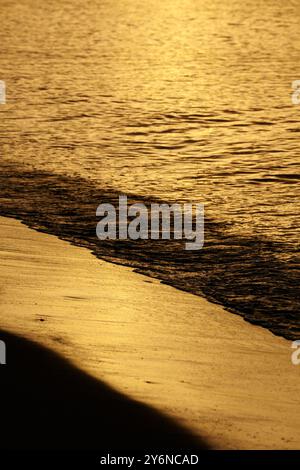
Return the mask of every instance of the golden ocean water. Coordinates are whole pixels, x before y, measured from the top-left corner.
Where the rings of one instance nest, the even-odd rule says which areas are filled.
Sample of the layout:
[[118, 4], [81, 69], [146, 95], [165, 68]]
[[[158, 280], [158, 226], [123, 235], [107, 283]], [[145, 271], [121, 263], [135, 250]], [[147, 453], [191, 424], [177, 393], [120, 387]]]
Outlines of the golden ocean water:
[[[211, 253], [201, 253], [202, 259], [187, 259], [182, 269], [182, 258], [168, 273], [161, 267], [155, 275], [193, 292], [206, 295], [243, 314], [247, 311], [252, 320], [269, 326], [270, 316], [280, 323], [279, 333], [298, 334], [300, 320], [295, 298], [297, 286], [296, 253], [299, 246], [299, 165], [300, 107], [291, 103], [292, 82], [300, 78], [300, 6], [298, 0], [225, 0], [123, 0], [84, 1], [76, 0], [1, 0], [1, 32], [0, 78], [6, 82], [8, 104], [0, 106], [1, 163], [6, 197], [2, 195], [2, 213], [26, 212], [19, 199], [14, 207], [6, 208], [7, 201], [12, 200], [18, 187], [24, 201], [28, 195], [20, 167], [33, 173], [32, 180], [45, 204], [39, 222], [56, 206], [39, 181], [40, 170], [56, 177], [61, 190], [72, 187], [72, 195], [81, 190], [88, 197], [97, 190], [131, 193], [149, 199], [157, 197], [167, 201], [204, 202], [208, 219], [224, 225], [227, 235], [208, 234], [207, 251], [211, 249], [210, 240], [215, 239]], [[81, 201], [76, 196], [68, 210], [79, 213], [86, 226], [90, 220]], [[114, 260], [121, 258], [130, 264], [135, 254], [123, 247], [110, 255]], [[11, 161], [19, 166], [19, 180], [8, 187], [4, 183], [15, 176], [17, 170], [9, 171]], [[146, 250], [147, 265], [143, 269], [150, 273], [154, 261]], [[102, 198], [91, 197], [90, 215]], [[204, 285], [201, 268], [206, 271], [209, 281]], [[85, 238], [84, 229], [80, 227], [76, 238]], [[248, 256], [243, 258], [245, 244]], [[268, 297], [261, 306], [263, 294]], [[239, 294], [241, 283], [245, 289]]]

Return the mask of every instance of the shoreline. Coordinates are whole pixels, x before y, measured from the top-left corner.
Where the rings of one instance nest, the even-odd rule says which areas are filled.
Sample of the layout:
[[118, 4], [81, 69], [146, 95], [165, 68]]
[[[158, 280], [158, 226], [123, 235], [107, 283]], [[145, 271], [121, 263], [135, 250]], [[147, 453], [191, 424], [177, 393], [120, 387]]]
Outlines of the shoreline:
[[1, 243], [0, 261], [1, 265], [1, 328], [32, 340], [62, 355], [78, 367], [130, 397], [147, 404], [175, 419], [196, 434], [208, 440], [215, 449], [297, 449], [300, 443], [299, 369], [291, 363], [291, 341], [275, 336], [266, 329], [246, 323], [242, 317], [228, 313], [225, 309], [198, 296], [178, 290], [157, 280], [135, 272], [130, 268], [97, 259], [86, 249], [75, 246], [52, 235], [41, 233], [27, 227], [15, 219], [0, 217]]
[[[150, 240], [98, 240], [96, 233], [97, 220], [96, 209], [100, 203], [109, 203], [116, 207], [120, 193], [117, 189], [100, 188], [93, 182], [83, 178], [57, 174], [10, 162], [1, 162], [0, 183], [2, 190], [0, 198], [0, 216], [19, 219], [29, 227], [44, 233], [51, 234], [76, 246], [88, 248], [98, 259], [133, 268], [138, 272], [186, 292], [206, 298], [210, 302], [220, 305], [230, 312], [241, 316], [250, 323], [261, 326], [289, 340], [297, 340], [300, 335], [300, 325], [297, 292], [300, 281], [299, 272], [292, 258], [287, 261], [286, 256], [291, 255], [291, 248], [283, 244], [279, 245], [270, 239], [227, 231], [226, 224], [205, 216], [205, 241], [202, 250], [184, 250], [184, 240]], [[166, 201], [127, 194], [129, 203], [143, 203], [148, 207], [152, 202], [165, 203]]]

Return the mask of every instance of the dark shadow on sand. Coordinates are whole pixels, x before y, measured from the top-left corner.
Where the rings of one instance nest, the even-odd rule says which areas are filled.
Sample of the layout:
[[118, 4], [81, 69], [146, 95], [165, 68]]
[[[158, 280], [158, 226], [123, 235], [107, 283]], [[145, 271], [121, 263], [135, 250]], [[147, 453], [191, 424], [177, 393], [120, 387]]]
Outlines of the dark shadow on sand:
[[35, 450], [47, 449], [60, 450], [107, 450], [194, 449], [207, 449], [208, 445], [166, 416], [147, 406], [130, 399], [79, 369], [57, 354], [35, 343], [9, 333], [0, 331], [0, 339], [5, 341], [7, 350], [7, 364], [0, 367], [1, 413], [1, 425], [0, 448], [22, 450], [26, 449]]

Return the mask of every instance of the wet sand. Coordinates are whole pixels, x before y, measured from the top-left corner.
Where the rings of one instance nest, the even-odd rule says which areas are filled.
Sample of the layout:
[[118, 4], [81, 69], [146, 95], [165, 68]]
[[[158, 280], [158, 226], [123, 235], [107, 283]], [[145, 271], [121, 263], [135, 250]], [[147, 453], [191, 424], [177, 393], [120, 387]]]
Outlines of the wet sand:
[[[39, 380], [38, 368], [46, 370], [50, 367], [55, 386], [55, 401], [62, 410], [66, 404], [69, 414], [76, 401], [71, 392], [78, 386], [68, 386], [63, 370], [64, 358], [71, 362], [67, 367], [81, 384], [93, 382], [92, 403], [87, 414], [81, 409], [87, 423], [103, 387], [109, 386], [110, 398], [122, 396], [126, 402], [123, 416], [128, 416], [128, 406], [135, 406], [137, 400], [151, 407], [151, 411], [161, 420], [167, 415], [216, 448], [245, 449], [296, 449], [300, 447], [300, 407], [298, 398], [300, 391], [299, 368], [291, 363], [291, 342], [273, 335], [268, 331], [246, 323], [242, 319], [199, 297], [180, 291], [134, 272], [128, 268], [100, 261], [83, 248], [75, 247], [50, 235], [39, 233], [12, 219], [0, 218], [1, 248], [0, 309], [1, 329], [25, 337], [29, 343], [0, 333], [0, 339], [7, 339], [7, 365], [0, 368], [10, 370], [10, 347], [12, 343], [13, 370], [20, 368], [21, 378], [14, 376], [15, 385], [19, 379], [25, 388], [27, 376], [24, 372], [27, 364], [31, 379]], [[43, 375], [37, 403], [37, 411], [47, 388], [45, 384], [50, 377]], [[89, 391], [76, 394], [79, 402], [86, 402]], [[39, 423], [46, 423], [47, 417], [42, 420], [38, 410], [36, 417]], [[31, 341], [39, 342], [41, 355]], [[140, 420], [143, 413], [136, 412], [136, 419]], [[127, 432], [122, 419], [122, 432]], [[52, 356], [45, 348], [60, 356]], [[54, 407], [50, 393], [47, 398]], [[96, 445], [91, 431], [90, 440]], [[18, 410], [25, 413], [18, 403]], [[30, 402], [33, 411], [35, 401]]]

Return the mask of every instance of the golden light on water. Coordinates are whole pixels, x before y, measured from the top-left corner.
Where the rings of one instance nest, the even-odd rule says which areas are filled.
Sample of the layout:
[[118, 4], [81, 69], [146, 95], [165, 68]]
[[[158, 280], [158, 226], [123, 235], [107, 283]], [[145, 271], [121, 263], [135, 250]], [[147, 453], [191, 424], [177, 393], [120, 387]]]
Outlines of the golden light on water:
[[[181, 431], [182, 424], [198, 436], [200, 448], [208, 440], [214, 448], [299, 448], [299, 373], [290, 363], [289, 340], [295, 340], [300, 331], [299, 312], [296, 299], [299, 282], [295, 258], [299, 243], [299, 105], [292, 98], [294, 81], [300, 80], [299, 10], [297, 1], [223, 0], [124, 0], [66, 1], [7, 0], [1, 11], [0, 85], [4, 79], [8, 98], [0, 107], [1, 156], [0, 161], [1, 294], [0, 315], [4, 338], [15, 353], [3, 394], [10, 404], [1, 418], [7, 425], [6, 442], [38, 442], [40, 446], [55, 439], [95, 445], [98, 434], [110, 444], [119, 425], [118, 443], [143, 440], [149, 431], [163, 440]], [[101, 202], [115, 204], [122, 193], [132, 202], [205, 203], [205, 243], [198, 253], [182, 251], [178, 240], [97, 240], [95, 210]], [[96, 422], [105, 410], [105, 432]], [[165, 414], [176, 420], [162, 429]], [[137, 405], [131, 398], [152, 406], [151, 410]], [[191, 445], [192, 435], [181, 433]], [[28, 379], [24, 363], [30, 363]], [[24, 427], [30, 422], [32, 436]], [[44, 348], [60, 353], [55, 357]], [[38, 351], [30, 341], [38, 341]], [[92, 375], [88, 379], [79, 369]], [[65, 357], [73, 362], [66, 367]]]

